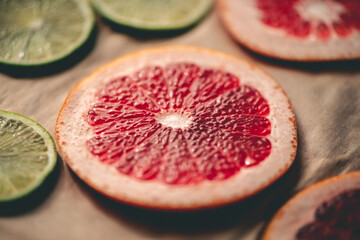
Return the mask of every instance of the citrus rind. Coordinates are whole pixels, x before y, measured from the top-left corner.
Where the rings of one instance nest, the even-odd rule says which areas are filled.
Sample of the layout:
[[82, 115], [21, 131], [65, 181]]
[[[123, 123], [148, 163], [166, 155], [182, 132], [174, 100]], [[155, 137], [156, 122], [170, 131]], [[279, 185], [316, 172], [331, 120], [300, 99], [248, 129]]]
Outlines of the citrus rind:
[[89, 3], [85, 0], [75, 0], [77, 1], [72, 0], [74, 4], [78, 5], [79, 12], [83, 15], [83, 21], [81, 33], [77, 40], [73, 42], [69, 42], [67, 47], [63, 50], [54, 55], [48, 54], [46, 58], [36, 59], [30, 59], [26, 60], [22, 59], [18, 60], [8, 60], [6, 57], [6, 52], [0, 55], [0, 64], [15, 66], [24, 67], [39, 66], [49, 64], [58, 61], [67, 57], [73, 53], [81, 47], [87, 40], [89, 38], [94, 27], [95, 19], [94, 15]]
[[27, 195], [39, 187], [50, 173], [52, 172], [55, 167], [57, 160], [57, 155], [56, 146], [54, 141], [52, 137], [47, 130], [43, 128], [40, 124], [35, 121], [31, 119], [16, 113], [0, 110], [0, 116], [3, 116], [9, 119], [13, 119], [18, 120], [30, 127], [44, 139], [45, 144], [47, 148], [48, 162], [46, 166], [43, 170], [41, 174], [37, 175], [36, 179], [24, 189], [20, 191], [16, 191], [14, 194], [7, 196], [0, 196], [0, 202], [6, 202], [18, 199]]
[[[140, 51], [120, 58], [102, 67], [74, 86], [67, 97], [58, 117], [55, 133], [57, 146], [60, 154], [74, 172], [85, 182], [99, 192], [115, 200], [143, 207], [162, 209], [186, 210], [213, 207], [230, 203], [252, 196], [268, 186], [284, 174], [291, 165], [295, 157], [297, 145], [296, 126], [295, 117], [290, 103], [285, 93], [278, 84], [268, 75], [256, 67], [238, 58], [212, 50], [198, 47], [182, 46], [172, 46], [170, 47], [161, 47]], [[175, 186], [157, 181], [145, 181], [121, 174], [113, 166], [100, 162], [98, 158], [90, 153], [87, 146], [87, 142], [94, 134], [84, 117], [96, 97], [99, 90], [107, 83], [115, 78], [129, 74], [149, 64], [162, 66], [175, 62], [191, 62], [200, 66], [218, 69], [229, 72], [240, 77], [241, 83], [257, 88], [269, 102], [270, 110], [269, 120], [272, 124], [272, 132], [269, 139], [274, 145], [268, 158], [256, 167], [242, 169], [238, 174], [222, 181], [204, 181], [198, 184], [181, 185]]]
[[337, 196], [343, 192], [359, 188], [360, 184], [360, 172], [357, 171], [325, 179], [306, 188], [294, 196], [279, 209], [270, 222], [267, 227], [262, 238], [264, 240], [278, 240], [293, 239], [299, 229], [313, 220], [315, 211], [322, 203], [331, 199]]
[[[265, 56], [278, 59], [302, 62], [321, 62], [328, 61], [351, 60], [360, 58], [360, 31], [354, 29], [352, 34], [346, 37], [340, 37], [335, 35], [326, 40], [318, 39], [313, 34], [305, 38], [301, 37], [295, 37], [282, 30], [265, 25], [262, 21], [262, 14], [257, 4], [256, 0], [243, 1], [231, 0], [217, 0], [216, 5], [221, 22], [232, 38], [252, 51]], [[320, 1], [325, 3], [326, 1]]]
[[[114, 7], [110, 4], [106, 4], [103, 0], [92, 0], [94, 8], [98, 11], [100, 15], [114, 23], [128, 27], [140, 30], [155, 31], [161, 31], [178, 30], [186, 28], [192, 26], [198, 22], [208, 13], [211, 8], [213, 4], [213, 0], [197, 0], [195, 1], [197, 4], [195, 9], [191, 9], [191, 14], [188, 14], [187, 17], [178, 22], [174, 21], [166, 21], [162, 20], [156, 21], [148, 21], [140, 19], [124, 16], [118, 13]], [[128, 2], [131, 3], [131, 1]]]

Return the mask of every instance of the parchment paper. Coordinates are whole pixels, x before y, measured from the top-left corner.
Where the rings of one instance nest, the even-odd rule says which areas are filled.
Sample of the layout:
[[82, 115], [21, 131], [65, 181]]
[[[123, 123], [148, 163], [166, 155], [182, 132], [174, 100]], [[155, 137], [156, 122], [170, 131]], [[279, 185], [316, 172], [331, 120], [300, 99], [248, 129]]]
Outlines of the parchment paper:
[[250, 240], [259, 239], [266, 223], [281, 205], [298, 191], [315, 182], [328, 177], [360, 169], [360, 100], [360, 61], [319, 64], [290, 63], [266, 58], [251, 53], [232, 40], [220, 23], [216, 12], [212, 11], [205, 20], [185, 33], [168, 38], [139, 38], [115, 31], [98, 19], [98, 29], [85, 54], [72, 62], [63, 62], [62, 71], [46, 73], [41, 77], [24, 77], [20, 72], [2, 68], [0, 75], [0, 109], [17, 112], [39, 121], [54, 137], [54, 129], [57, 115], [68, 92], [74, 84], [103, 64], [125, 54], [152, 46], [181, 44], [202, 46], [226, 52], [246, 59], [262, 67], [282, 85], [289, 97], [295, 110], [298, 127], [299, 146], [295, 162], [286, 175], [266, 190], [248, 200], [229, 206], [208, 211], [168, 213], [141, 209], [114, 202], [98, 194], [85, 185], [69, 170], [60, 157], [56, 170], [41, 189], [24, 201], [4, 206], [0, 204], [0, 240], [26, 239], [43, 240], [70, 239], [78, 240], [113, 239], [229, 239], [241, 239]]

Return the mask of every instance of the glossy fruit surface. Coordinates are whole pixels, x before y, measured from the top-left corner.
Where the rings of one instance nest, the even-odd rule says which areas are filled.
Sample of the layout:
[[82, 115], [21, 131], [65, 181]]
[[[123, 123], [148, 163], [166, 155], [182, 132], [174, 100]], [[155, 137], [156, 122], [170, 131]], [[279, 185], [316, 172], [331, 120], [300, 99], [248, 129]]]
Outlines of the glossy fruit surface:
[[0, 202], [9, 201], [25, 196], [39, 186], [53, 169], [56, 163], [57, 156], [54, 142], [51, 136], [44, 128], [34, 121], [18, 114], [0, 110]]
[[[244, 198], [257, 192], [283, 174], [293, 161], [296, 147], [296, 130], [293, 113], [285, 94], [271, 78], [252, 66], [235, 58], [206, 49], [191, 47], [166, 47], [135, 53], [112, 62], [78, 84], [69, 95], [59, 115], [56, 132], [60, 153], [73, 169], [84, 181], [106, 195], [116, 199], [138, 205], [159, 208], [188, 209], [222, 204]], [[198, 194], [205, 193], [210, 196], [206, 200]], [[138, 190], [132, 192], [125, 189], [131, 187]], [[227, 192], [230, 185], [234, 191]], [[149, 192], [140, 197], [138, 193]], [[266, 166], [274, 166], [269, 171]], [[263, 178], [257, 179], [263, 173]]]
[[254, 51], [267, 56], [289, 60], [302, 61], [324, 61], [354, 59], [360, 58], [360, 2], [356, 0], [291, 0], [287, 1], [265, 0], [218, 0], [217, 5], [223, 25], [236, 40], [250, 49]]
[[93, 13], [87, 1], [83, 0], [29, 0], [25, 1], [17, 0], [0, 0], [0, 63], [28, 66], [45, 64], [59, 60], [67, 56], [76, 50], [86, 41], [90, 34], [93, 27], [94, 21]]
[[176, 0], [134, 0], [130, 1], [126, 0], [91, 0], [96, 10], [104, 17], [118, 24], [138, 29], [147, 30], [173, 30], [185, 28], [194, 24], [202, 18], [209, 10], [213, 4], [213, 0], [184, 0], [180, 1]]
[[98, 101], [91, 106], [87, 115], [88, 122], [93, 128], [96, 135], [88, 141], [89, 149], [91, 153], [99, 157], [100, 161], [112, 164], [122, 173], [144, 180], [156, 179], [171, 184], [184, 184], [197, 183], [207, 180], [219, 180], [226, 179], [234, 175], [243, 167], [253, 167], [268, 157], [271, 151], [271, 142], [266, 138], [271, 132], [271, 124], [267, 117], [270, 111], [268, 103], [256, 89], [245, 85], [241, 86], [238, 78], [231, 74], [218, 70], [204, 69], [194, 64], [181, 62], [168, 65], [163, 67], [157, 66], [146, 67], [129, 76], [124, 76], [116, 79], [107, 84], [99, 93]]
[[270, 223], [263, 237], [264, 240], [280, 240], [291, 239], [304, 240], [327, 239], [343, 239], [352, 240], [359, 239], [360, 209], [360, 172], [354, 172], [328, 179], [315, 184], [302, 191], [285, 204], [278, 212]]

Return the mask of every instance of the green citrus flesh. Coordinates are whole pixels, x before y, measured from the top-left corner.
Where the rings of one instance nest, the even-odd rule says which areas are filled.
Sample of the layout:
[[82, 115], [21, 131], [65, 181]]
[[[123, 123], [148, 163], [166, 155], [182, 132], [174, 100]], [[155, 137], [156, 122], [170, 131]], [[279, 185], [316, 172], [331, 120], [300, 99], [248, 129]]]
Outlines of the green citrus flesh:
[[94, 24], [94, 18], [91, 8], [86, 0], [0, 0], [0, 62], [5, 64], [16, 65], [40, 65], [56, 61], [65, 57], [72, 53], [86, 41], [90, 34]]
[[212, 5], [213, 1], [211, 0], [92, 0], [94, 6], [101, 15], [110, 20], [116, 23], [134, 28], [146, 30], [174, 30], [188, 27], [188, 26], [192, 25], [201, 19], [208, 11]]
[[10, 201], [26, 195], [37, 188], [54, 168], [57, 157], [55, 144], [50, 134], [40, 125], [34, 121], [21, 115], [0, 110], [0, 202]]

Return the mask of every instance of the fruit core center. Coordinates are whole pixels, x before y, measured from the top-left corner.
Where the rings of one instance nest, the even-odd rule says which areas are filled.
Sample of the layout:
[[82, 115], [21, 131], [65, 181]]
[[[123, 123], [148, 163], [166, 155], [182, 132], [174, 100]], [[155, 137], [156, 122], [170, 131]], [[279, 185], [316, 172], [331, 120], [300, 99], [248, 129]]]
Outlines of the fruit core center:
[[167, 112], [169, 113], [162, 114], [157, 117], [157, 121], [163, 125], [168, 127], [175, 128], [179, 128], [183, 129], [189, 127], [191, 123], [191, 119], [184, 115], [180, 113], [176, 112]]
[[29, 26], [30, 28], [36, 30], [34, 29], [39, 29], [43, 26], [44, 22], [42, 19], [36, 19], [32, 21], [29, 23]]
[[297, 11], [303, 19], [315, 22], [323, 22], [329, 24], [333, 22], [337, 22], [341, 13], [346, 11], [344, 7], [340, 4], [334, 1], [324, 0], [305, 0], [303, 1], [299, 1], [297, 5], [295, 7]]

